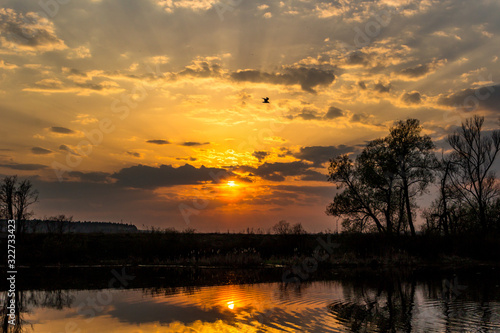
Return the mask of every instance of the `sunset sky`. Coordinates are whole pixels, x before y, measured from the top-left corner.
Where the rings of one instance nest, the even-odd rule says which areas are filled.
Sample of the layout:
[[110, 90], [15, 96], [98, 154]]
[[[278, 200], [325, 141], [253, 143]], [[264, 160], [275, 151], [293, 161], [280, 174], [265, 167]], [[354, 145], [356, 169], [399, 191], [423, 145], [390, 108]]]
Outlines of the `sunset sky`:
[[[33, 209], [37, 217], [65, 214], [79, 220], [123, 222], [156, 227], [194, 228], [200, 231], [240, 231], [250, 227], [266, 229], [281, 219], [294, 223], [301, 222], [309, 232], [335, 228], [334, 218], [325, 215], [325, 208], [336, 192], [335, 185], [327, 182], [327, 161], [340, 153], [357, 154], [367, 141], [386, 135], [394, 120], [417, 118], [440, 149], [448, 149], [443, 139], [473, 113], [486, 116], [486, 130], [499, 128], [500, 79], [500, 2], [495, 0], [437, 0], [323, 1], [301, 0], [267, 1], [233, 0], [71, 0], [11, 1], [0, 1], [0, 174], [31, 178], [40, 193], [39, 202]], [[270, 97], [270, 104], [262, 103], [262, 97]]]

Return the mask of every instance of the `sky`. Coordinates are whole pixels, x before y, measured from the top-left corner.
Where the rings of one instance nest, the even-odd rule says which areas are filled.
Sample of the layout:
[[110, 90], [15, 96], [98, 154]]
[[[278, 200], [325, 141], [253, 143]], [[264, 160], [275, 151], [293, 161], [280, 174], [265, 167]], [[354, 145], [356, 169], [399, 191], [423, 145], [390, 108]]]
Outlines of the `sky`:
[[[64, 214], [76, 220], [132, 223], [141, 228], [148, 226], [205, 231], [243, 231], [248, 227], [267, 229], [280, 220], [302, 224], [307, 231], [336, 230], [335, 219], [324, 214], [338, 189], [327, 181], [328, 160], [342, 153], [357, 155], [368, 141], [387, 135], [394, 121], [416, 117], [437, 145], [437, 152], [449, 150], [445, 139], [467, 118], [476, 114], [486, 117], [485, 130], [499, 129], [500, 93], [499, 83], [500, 2], [495, 0], [387, 0], [287, 1], [213, 0], [75, 0], [0, 1], [0, 176], [13, 175], [31, 179], [39, 193], [39, 202], [32, 207], [36, 218]], [[268, 96], [270, 103], [261, 103]]]

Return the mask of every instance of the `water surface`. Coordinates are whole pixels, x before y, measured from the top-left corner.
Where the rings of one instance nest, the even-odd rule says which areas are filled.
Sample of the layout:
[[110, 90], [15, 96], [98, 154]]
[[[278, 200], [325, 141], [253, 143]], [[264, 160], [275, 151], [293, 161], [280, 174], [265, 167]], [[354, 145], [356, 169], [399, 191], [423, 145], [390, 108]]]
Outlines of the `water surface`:
[[319, 281], [306, 281], [299, 284], [286, 284], [281, 282], [203, 286], [183, 286], [169, 287], [167, 282], [156, 287], [129, 288], [33, 290], [19, 292], [22, 331], [28, 332], [246, 332], [500, 332], [500, 290], [498, 276], [494, 270], [474, 270], [465, 272], [458, 272], [415, 274], [403, 276], [396, 274], [361, 273]]

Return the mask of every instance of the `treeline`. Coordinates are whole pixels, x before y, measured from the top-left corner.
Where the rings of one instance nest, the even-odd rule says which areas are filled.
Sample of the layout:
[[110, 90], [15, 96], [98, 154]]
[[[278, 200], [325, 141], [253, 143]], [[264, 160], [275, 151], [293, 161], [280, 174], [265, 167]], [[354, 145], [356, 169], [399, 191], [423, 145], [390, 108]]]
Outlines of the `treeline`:
[[[71, 217], [67, 217], [61, 215], [42, 219], [35, 219], [23, 221], [23, 229], [25, 233], [50, 233], [54, 234], [73, 233], [112, 233], [123, 232], [130, 233], [139, 232], [136, 226], [132, 224], [109, 222], [72, 221]], [[7, 220], [0, 220], [0, 232], [6, 232], [7, 224]]]
[[[274, 225], [266, 229], [260, 228], [261, 227], [255, 229], [248, 227], [244, 230], [239, 232], [231, 232], [231, 234], [240, 234], [262, 235], [266, 234], [268, 235], [272, 234], [281, 235], [303, 235], [308, 233], [304, 228], [301, 223], [291, 224], [285, 220], [281, 220]], [[176, 234], [180, 233], [189, 234], [193, 234], [197, 231], [194, 228], [188, 227], [180, 231], [172, 227], [162, 228], [153, 226], [143, 231], [148, 233], [159, 234], [163, 233], [166, 234]], [[221, 234], [221, 232], [217, 231], [216, 232], [212, 232], [212, 234]], [[230, 234], [230, 230], [227, 230], [227, 234]], [[325, 233], [332, 233], [329, 231], [325, 231]]]
[[426, 223], [422, 226], [423, 233], [448, 235], [453, 234], [476, 233], [485, 234], [500, 230], [500, 191], [498, 181], [493, 170], [494, 163], [500, 149], [500, 130], [486, 132], [483, 128], [484, 117], [475, 116], [466, 120], [459, 129], [447, 137], [446, 141], [451, 147], [451, 152], [437, 157], [434, 152], [436, 147], [429, 136], [422, 134], [422, 128], [417, 119], [396, 122], [388, 136], [369, 142], [360, 154], [353, 161], [346, 153], [330, 160], [329, 179], [344, 191], [337, 194], [332, 202], [327, 208], [327, 214], [342, 218], [342, 228], [348, 232], [377, 232], [385, 234], [405, 234], [416, 235], [415, 221], [418, 207], [415, 199], [427, 192], [431, 184], [436, 184], [439, 190], [438, 198], [422, 213]]

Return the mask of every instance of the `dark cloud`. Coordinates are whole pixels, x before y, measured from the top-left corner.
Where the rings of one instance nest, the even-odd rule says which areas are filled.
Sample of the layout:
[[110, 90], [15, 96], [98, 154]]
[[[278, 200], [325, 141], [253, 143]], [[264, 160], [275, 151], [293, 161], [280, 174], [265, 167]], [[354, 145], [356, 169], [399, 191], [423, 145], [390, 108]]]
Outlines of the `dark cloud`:
[[316, 111], [307, 109], [303, 109], [297, 116], [305, 120], [312, 120], [321, 119], [321, 118]]
[[340, 117], [344, 115], [344, 111], [336, 107], [332, 106], [330, 106], [327, 112], [324, 116], [325, 119], [334, 119]]
[[177, 75], [182, 76], [187, 76], [185, 75], [200, 77], [212, 77], [221, 75], [221, 65], [214, 63], [209, 63], [205, 61], [197, 62], [194, 64], [177, 73]]
[[377, 91], [381, 93], [385, 93], [389, 92], [391, 88], [391, 84], [389, 84], [386, 86], [385, 87], [382, 83], [378, 83], [374, 85], [374, 90]]
[[494, 111], [500, 111], [500, 85], [492, 85], [474, 89], [472, 88], [465, 89], [448, 95], [441, 96], [438, 101], [439, 104], [449, 106], [457, 107], [465, 110], [466, 111], [473, 111], [479, 108], [483, 108]]
[[266, 158], [266, 157], [270, 155], [270, 153], [266, 151], [254, 151], [252, 154], [252, 156], [256, 157], [258, 160], [260, 162]]
[[325, 181], [328, 179], [328, 175], [323, 174], [316, 171], [311, 170], [307, 170], [301, 178], [301, 180], [306, 181]]
[[329, 120], [334, 119], [340, 117], [344, 115], [344, 111], [340, 109], [333, 106], [331, 106], [326, 113], [322, 114], [318, 113], [317, 111], [305, 108], [299, 113], [295, 116], [291, 115], [287, 115], [286, 118], [292, 120], [296, 118], [301, 118], [305, 120]]
[[135, 326], [144, 323], [163, 322], [161, 323], [182, 322], [191, 322], [193, 318], [198, 318], [201, 320], [211, 320], [208, 318], [218, 318], [220, 315], [219, 309], [214, 307], [209, 309], [200, 307], [194, 307], [186, 311], [184, 307], [177, 304], [162, 303], [160, 304], [154, 304], [147, 303], [141, 304], [141, 309], [144, 311], [138, 312], [134, 304], [126, 302], [118, 302], [109, 312], [110, 315], [121, 323], [126, 323], [131, 326]]
[[34, 147], [32, 148], [31, 149], [32, 153], [35, 154], [40, 155], [51, 154], [52, 152], [51, 150], [40, 147]]
[[363, 113], [356, 113], [358, 114], [353, 114], [351, 117], [351, 122], [358, 122], [362, 123], [366, 122], [366, 120], [370, 117], [367, 114]]
[[193, 157], [188, 157], [182, 158], [179, 157], [175, 159], [177, 160], [192, 161], [194, 161], [199, 160], [197, 158]]
[[364, 90], [367, 88], [365, 82], [363, 81], [359, 81], [358, 84], [359, 87]]
[[367, 56], [365, 53], [358, 51], [357, 51], [350, 54], [347, 59], [347, 63], [353, 65], [362, 65], [366, 63], [367, 61]]
[[118, 172], [113, 174], [111, 177], [117, 180], [117, 184], [124, 187], [143, 188], [153, 188], [180, 185], [198, 184], [204, 182], [216, 182], [228, 177], [237, 177], [233, 172], [218, 168], [208, 168], [204, 166], [197, 168], [188, 164], [177, 168], [167, 165], [162, 165], [158, 167], [154, 167], [143, 165], [134, 166], [122, 169]]
[[301, 67], [289, 67], [284, 69], [284, 73], [268, 73], [250, 69], [244, 70], [240, 70], [231, 74], [232, 79], [239, 82], [264, 82], [274, 84], [290, 85], [299, 84], [304, 91], [313, 93], [315, 92], [314, 88], [318, 86], [327, 86], [333, 82], [335, 78], [335, 76], [331, 70], [325, 70], [313, 68]]
[[0, 164], [0, 167], [8, 168], [14, 170], [30, 171], [37, 170], [42, 170], [47, 168], [47, 166], [39, 164], [25, 164], [12, 163], [8, 164]]
[[103, 85], [96, 83], [92, 83], [88, 82], [90, 83], [77, 83], [76, 86], [87, 89], [99, 91], [103, 90], [105, 88]]
[[421, 102], [421, 94], [418, 92], [413, 92], [411, 93], [406, 93], [402, 96], [402, 100], [407, 104], [420, 104]]
[[431, 68], [428, 64], [420, 64], [414, 67], [411, 67], [401, 70], [400, 73], [401, 74], [408, 77], [414, 78], [423, 76], [430, 72]]
[[140, 158], [142, 156], [141, 154], [137, 152], [128, 151], [126, 152], [129, 156], [130, 155], [134, 157]]
[[288, 148], [282, 147], [280, 149], [281, 153], [277, 155], [279, 156], [278, 157], [294, 156], [293, 155], [292, 150], [291, 152]]
[[293, 156], [299, 159], [308, 161], [313, 162], [313, 165], [317, 167], [321, 166], [322, 164], [339, 155], [355, 151], [355, 147], [343, 145], [339, 145], [337, 146], [316, 146], [302, 147], [299, 152], [294, 154]]
[[279, 182], [284, 181], [286, 176], [316, 176], [320, 173], [309, 169], [313, 166], [302, 161], [296, 161], [294, 162], [285, 162], [265, 163], [261, 165], [256, 168], [248, 166], [242, 166], [238, 168], [240, 170], [244, 172], [249, 172], [251, 175], [261, 177], [262, 179]]
[[9, 46], [12, 48], [22, 50], [22, 49], [47, 51], [66, 48], [64, 42], [58, 38], [54, 32], [53, 25], [49, 20], [42, 21], [42, 16], [32, 12], [24, 14], [9, 8], [0, 11], [0, 30], [7, 41], [17, 46]]
[[72, 130], [64, 127], [53, 126], [55, 127], [51, 127], [50, 130], [52, 132], [62, 134], [72, 134], [76, 132]]
[[87, 77], [87, 74], [86, 73], [74, 68], [73, 68], [69, 70], [69, 74], [83, 77]]
[[77, 153], [72, 149], [66, 145], [65, 146], [64, 144], [59, 146], [59, 150], [65, 151], [74, 155], [80, 156], [79, 155], [78, 153]]
[[186, 146], [196, 146], [207, 145], [211, 143], [209, 142], [196, 142], [186, 141], [188, 142], [184, 142], [179, 145]]
[[62, 82], [58, 81], [59, 80], [46, 79], [35, 83], [34, 85], [37, 87], [44, 89], [54, 90], [58, 90], [63, 88]]
[[78, 178], [80, 181], [87, 182], [94, 182], [98, 183], [103, 182], [107, 182], [109, 179], [110, 174], [109, 173], [101, 172], [90, 172], [86, 173], [78, 171], [72, 171], [68, 173], [69, 176]]
[[148, 140], [145, 142], [154, 144], [158, 145], [162, 145], [169, 144], [171, 143], [167, 140], [159, 139], [155, 139], [151, 140]]

